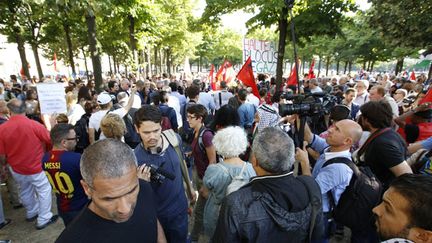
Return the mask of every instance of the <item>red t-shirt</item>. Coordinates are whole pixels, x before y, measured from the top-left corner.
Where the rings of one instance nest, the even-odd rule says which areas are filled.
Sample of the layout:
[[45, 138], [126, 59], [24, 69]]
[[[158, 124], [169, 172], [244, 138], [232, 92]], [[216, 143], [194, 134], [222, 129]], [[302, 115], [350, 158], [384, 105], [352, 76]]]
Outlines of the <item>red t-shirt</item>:
[[51, 149], [51, 144], [50, 135], [47, 129], [41, 124], [22, 115], [14, 115], [9, 120], [9, 121], [0, 126], [0, 154], [5, 155], [7, 163], [10, 165], [14, 172], [25, 175], [30, 175], [42, 172], [42, 165], [41, 161], [45, 151]]

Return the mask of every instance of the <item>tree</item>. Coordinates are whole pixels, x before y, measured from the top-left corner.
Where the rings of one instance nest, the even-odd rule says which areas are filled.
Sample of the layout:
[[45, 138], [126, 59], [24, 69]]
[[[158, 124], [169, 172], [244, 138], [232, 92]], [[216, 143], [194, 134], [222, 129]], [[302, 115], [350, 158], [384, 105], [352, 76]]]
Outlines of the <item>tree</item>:
[[[207, 5], [203, 15], [203, 20], [209, 22], [218, 21], [221, 15], [240, 9], [251, 12], [258, 8], [260, 11], [246, 23], [249, 29], [253, 29], [262, 26], [269, 27], [273, 25], [278, 25], [279, 39], [277, 74], [276, 78], [278, 87], [280, 87], [282, 79], [282, 66], [286, 41], [286, 35], [288, 28], [288, 8], [283, 1], [251, 0], [238, 0], [232, 1], [216, 0], [207, 1]], [[333, 1], [313, 0], [297, 2], [293, 9], [293, 19], [290, 18], [290, 21], [294, 21], [296, 25], [296, 34], [298, 39], [302, 38], [309, 40], [311, 36], [324, 35], [328, 35], [333, 36], [341, 31], [340, 23], [344, 18], [344, 13], [355, 8], [353, 1], [349, 0], [337, 0]]]
[[[415, 49], [423, 49], [432, 50], [432, 9], [430, 1], [412, 0], [409, 1], [405, 0], [371, 0], [372, 6], [368, 12], [369, 22], [372, 27], [378, 31], [380, 35], [388, 40], [392, 47], [408, 48]], [[403, 58], [399, 57], [398, 60], [398, 69], [402, 67], [403, 62]], [[430, 74], [432, 74], [432, 65], [430, 69]]]
[[0, 32], [8, 37], [8, 41], [17, 43], [17, 46], [21, 61], [21, 66], [23, 70], [26, 77], [30, 77], [29, 69], [28, 66], [28, 62], [26, 58], [25, 48], [24, 44], [25, 44], [23, 36], [22, 37], [23, 32], [22, 27], [19, 23], [23, 22], [19, 19], [23, 17], [20, 13], [22, 5], [22, 1], [14, 0], [7, 0], [5, 1], [0, 1]]

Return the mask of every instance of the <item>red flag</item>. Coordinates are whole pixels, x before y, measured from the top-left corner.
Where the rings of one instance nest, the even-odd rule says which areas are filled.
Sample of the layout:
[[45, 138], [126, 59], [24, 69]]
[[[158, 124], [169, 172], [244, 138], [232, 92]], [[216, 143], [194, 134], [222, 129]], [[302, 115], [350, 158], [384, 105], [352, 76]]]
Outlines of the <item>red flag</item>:
[[287, 85], [290, 86], [294, 86], [298, 84], [297, 77], [296, 62], [293, 67], [290, 75], [287, 81]]
[[56, 64], [57, 60], [56, 53], [54, 53], [53, 59], [53, 63], [54, 71], [57, 72], [57, 65]]
[[429, 88], [428, 92], [426, 94], [423, 98], [423, 99], [419, 101], [419, 105], [427, 102], [432, 102], [432, 88]]
[[260, 98], [259, 93], [255, 80], [252, 67], [251, 57], [249, 57], [240, 70], [237, 75], [237, 79], [241, 80], [243, 84], [252, 88], [252, 92], [256, 97]]
[[314, 78], [316, 77], [314, 73], [314, 71], [315, 59], [312, 59], [312, 62], [309, 70], [308, 77], [309, 79]]
[[416, 81], [416, 77], [414, 72], [413, 70], [410, 76], [410, 80], [415, 81]]
[[229, 61], [225, 60], [223, 64], [221, 66], [216, 75], [216, 88], [219, 89], [219, 85], [218, 85], [220, 81], [225, 81], [227, 84], [228, 85], [234, 80], [236, 76], [232, 65]]
[[214, 81], [214, 66], [215, 65], [211, 64], [211, 67], [209, 75], [210, 85], [212, 90], [216, 90], [216, 83]]

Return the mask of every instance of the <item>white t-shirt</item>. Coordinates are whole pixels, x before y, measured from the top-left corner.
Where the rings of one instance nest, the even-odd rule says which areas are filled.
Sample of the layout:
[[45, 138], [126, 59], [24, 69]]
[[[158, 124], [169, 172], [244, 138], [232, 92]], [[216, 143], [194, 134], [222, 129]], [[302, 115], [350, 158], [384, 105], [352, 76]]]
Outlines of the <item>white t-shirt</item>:
[[258, 97], [257, 97], [253, 94], [248, 94], [246, 98], [246, 103], [250, 103], [254, 105], [256, 109], [258, 108], [259, 104], [260, 101]]
[[[95, 132], [99, 130], [101, 121], [105, 115], [109, 112], [108, 110], [101, 110], [94, 113], [90, 116], [89, 123], [89, 128], [93, 128], [95, 131]], [[122, 107], [113, 111], [110, 111], [110, 112], [118, 115], [122, 118], [127, 114], [127, 110]], [[103, 139], [106, 138], [102, 131], [99, 138], [99, 139]]]

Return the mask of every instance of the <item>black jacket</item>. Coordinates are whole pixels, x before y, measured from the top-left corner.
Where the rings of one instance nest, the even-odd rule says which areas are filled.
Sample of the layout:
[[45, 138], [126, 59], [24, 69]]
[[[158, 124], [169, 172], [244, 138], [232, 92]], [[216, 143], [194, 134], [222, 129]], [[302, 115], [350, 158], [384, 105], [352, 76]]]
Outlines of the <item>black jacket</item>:
[[[248, 184], [237, 191], [232, 193], [223, 201], [216, 230], [213, 238], [213, 242], [283, 242], [307, 242], [309, 239], [309, 233], [312, 211], [312, 206], [307, 186], [290, 172], [282, 175], [255, 177]], [[301, 176], [303, 181], [307, 181], [310, 192], [318, 203], [316, 207], [317, 213], [312, 239], [321, 239], [324, 231], [324, 225], [322, 211], [321, 193], [318, 185], [312, 177]]]

